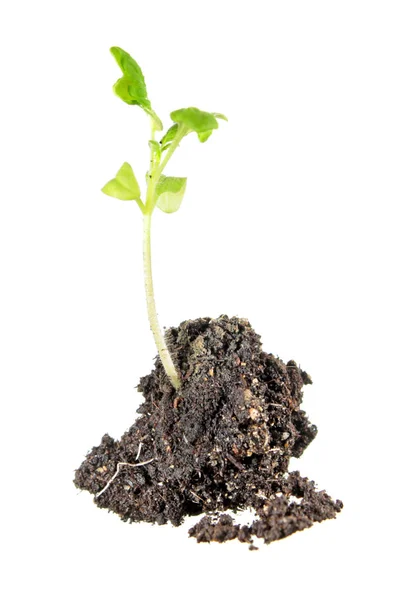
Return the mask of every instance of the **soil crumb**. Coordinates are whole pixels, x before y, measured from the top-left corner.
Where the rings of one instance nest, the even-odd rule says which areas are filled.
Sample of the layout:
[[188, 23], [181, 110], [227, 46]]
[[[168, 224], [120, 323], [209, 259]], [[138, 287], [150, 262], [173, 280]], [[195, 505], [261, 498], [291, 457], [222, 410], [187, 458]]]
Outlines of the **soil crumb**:
[[[186, 322], [165, 332], [167, 343], [182, 379], [182, 385], [178, 392], [171, 386], [158, 357], [151, 374], [142, 378], [138, 387], [145, 400], [138, 410], [140, 416], [118, 442], [106, 434], [99, 445], [93, 448], [75, 474], [75, 486], [93, 493], [96, 505], [116, 513], [126, 522], [142, 521], [180, 526], [186, 516], [206, 514], [188, 533], [199, 542], [238, 540], [250, 544], [249, 548], [254, 551], [253, 538], [260, 538], [269, 543], [311, 526], [315, 522], [333, 518], [343, 507], [341, 500], [333, 501], [326, 492], [316, 490], [315, 484], [295, 471], [287, 473], [290, 457], [299, 457], [316, 436], [317, 430], [301, 408], [303, 385], [312, 383], [310, 376], [290, 360], [287, 364], [262, 350], [260, 339], [247, 320], [222, 316], [217, 319], [204, 318]], [[224, 511], [235, 513], [246, 508], [253, 508], [257, 517], [250, 526], [235, 524], [232, 516]]]

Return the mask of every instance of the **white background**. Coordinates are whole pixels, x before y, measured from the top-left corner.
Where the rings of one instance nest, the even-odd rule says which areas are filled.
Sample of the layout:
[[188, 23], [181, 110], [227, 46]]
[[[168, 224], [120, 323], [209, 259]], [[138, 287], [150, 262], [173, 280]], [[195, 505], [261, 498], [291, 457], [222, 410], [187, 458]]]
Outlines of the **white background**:
[[[0, 229], [1, 269], [1, 520], [4, 599], [207, 598], [395, 598], [392, 541], [396, 545], [396, 478], [393, 462], [396, 446], [397, 361], [396, 228], [398, 136], [398, 9], [396, 1], [318, 1], [242, 2], [24, 1], [2, 5], [0, 17], [1, 95], [1, 206]], [[189, 177], [186, 199], [176, 215], [156, 214], [154, 226], [154, 264], [159, 316], [165, 327], [189, 318], [225, 314], [247, 317], [262, 337], [265, 350], [300, 363], [313, 377], [314, 385], [305, 391], [305, 407], [320, 433], [296, 467], [346, 504], [339, 518], [252, 553], [240, 543], [204, 546], [187, 537], [187, 528], [124, 524], [115, 516], [96, 509], [90, 496], [73, 488], [73, 471], [106, 431], [117, 438], [132, 424], [140, 398], [135, 388], [140, 376], [149, 372], [156, 351], [148, 330], [142, 281], [140, 213], [134, 203], [120, 202], [100, 194], [100, 188], [127, 159], [143, 182], [147, 158], [148, 121], [140, 109], [123, 104], [111, 91], [120, 71], [107, 49], [114, 44], [125, 48], [141, 64], [154, 108], [167, 124], [169, 111], [191, 105], [229, 115], [206, 144], [187, 138], [168, 167], [169, 174]]]

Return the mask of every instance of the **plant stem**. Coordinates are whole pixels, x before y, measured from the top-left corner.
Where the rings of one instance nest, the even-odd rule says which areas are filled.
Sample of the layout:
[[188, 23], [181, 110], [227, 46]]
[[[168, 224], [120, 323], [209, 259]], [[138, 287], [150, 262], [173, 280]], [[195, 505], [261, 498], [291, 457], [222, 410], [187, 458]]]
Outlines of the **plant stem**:
[[143, 247], [144, 267], [144, 274], [146, 297], [149, 322], [152, 330], [159, 355], [166, 373], [175, 389], [178, 390], [181, 384], [180, 380], [165, 341], [159, 322], [157, 315], [154, 294], [151, 254], [151, 226], [152, 212], [144, 214], [144, 243]]
[[180, 126], [175, 138], [166, 152], [164, 157], [160, 164], [154, 165], [154, 168], [150, 170], [145, 206], [145, 214], [152, 213], [156, 205], [157, 198], [156, 195], [156, 186], [165, 168], [169, 161], [182, 139], [187, 134], [187, 128], [183, 126]]
[[[155, 301], [152, 271], [151, 248], [151, 226], [152, 214], [156, 206], [157, 199], [156, 192], [156, 186], [165, 167], [187, 131], [184, 126], [181, 126], [176, 136], [166, 153], [160, 164], [154, 163], [154, 155], [151, 149], [151, 166], [149, 172], [148, 184], [145, 204], [141, 209], [143, 213], [144, 229], [143, 257], [144, 259], [144, 276], [147, 306], [148, 316], [152, 332], [154, 336], [156, 346], [165, 371], [175, 389], [178, 390], [182, 384], [169, 352], [158, 320]], [[155, 130], [152, 126], [151, 139], [154, 139]]]

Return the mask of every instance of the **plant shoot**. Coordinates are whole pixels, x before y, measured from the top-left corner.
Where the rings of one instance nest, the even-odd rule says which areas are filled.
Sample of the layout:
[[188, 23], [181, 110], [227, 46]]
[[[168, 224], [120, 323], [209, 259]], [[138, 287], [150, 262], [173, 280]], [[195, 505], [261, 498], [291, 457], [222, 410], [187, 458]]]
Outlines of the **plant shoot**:
[[173, 123], [162, 136], [159, 132], [163, 132], [163, 124], [154, 110], [148, 97], [144, 76], [139, 66], [131, 56], [119, 47], [112, 47], [110, 50], [122, 72], [122, 76], [115, 84], [113, 88], [116, 95], [127, 104], [140, 106], [149, 116], [151, 135], [149, 140], [150, 160], [149, 168], [146, 174], [146, 192], [142, 194], [133, 170], [129, 163], [125, 162], [114, 177], [101, 189], [104, 193], [120, 200], [136, 202], [143, 216], [143, 245], [144, 277], [148, 317], [159, 355], [166, 373], [175, 389], [179, 388], [181, 384], [180, 378], [168, 349], [159, 322], [156, 309], [152, 271], [151, 248], [151, 225], [153, 213], [156, 207], [166, 213], [174, 213], [179, 209], [185, 193], [187, 181], [185, 177], [165, 176], [164, 171], [183, 138], [192, 133], [196, 133], [200, 142], [206, 142], [217, 127], [219, 119], [227, 120], [223, 114], [206, 112], [194, 107], [183, 108], [173, 111], [170, 116]]

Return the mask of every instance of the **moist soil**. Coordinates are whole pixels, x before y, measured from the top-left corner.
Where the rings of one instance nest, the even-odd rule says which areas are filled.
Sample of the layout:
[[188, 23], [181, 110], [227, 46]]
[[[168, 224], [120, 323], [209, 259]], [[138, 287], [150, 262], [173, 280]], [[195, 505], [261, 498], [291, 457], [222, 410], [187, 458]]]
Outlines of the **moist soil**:
[[[93, 447], [75, 474], [75, 486], [92, 493], [97, 506], [115, 512], [125, 521], [180, 525], [186, 516], [205, 514], [188, 533], [199, 542], [238, 540], [249, 544], [254, 550], [253, 539], [258, 538], [270, 543], [324, 520], [334, 518], [343, 506], [340, 500], [335, 501], [324, 491], [317, 491], [314, 482], [300, 475], [298, 471], [288, 472], [290, 457], [298, 458], [315, 437], [318, 431], [301, 408], [303, 386], [312, 383], [310, 376], [293, 361], [286, 363], [262, 350], [260, 339], [247, 320], [222, 316], [217, 319], [203, 318], [186, 322], [166, 332], [166, 341], [182, 379], [182, 387], [177, 391], [173, 389], [158, 357], [153, 372], [141, 379], [138, 388], [145, 400], [138, 409], [139, 417], [118, 442], [104, 434], [99, 446]], [[247, 508], [252, 508], [256, 516], [251, 525], [237, 525], [232, 516]]]

